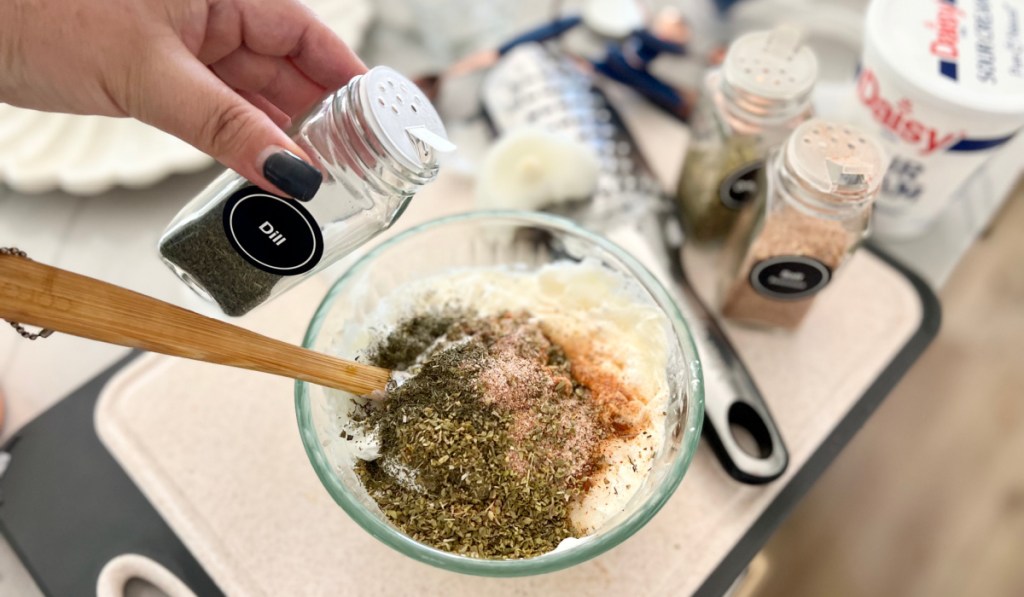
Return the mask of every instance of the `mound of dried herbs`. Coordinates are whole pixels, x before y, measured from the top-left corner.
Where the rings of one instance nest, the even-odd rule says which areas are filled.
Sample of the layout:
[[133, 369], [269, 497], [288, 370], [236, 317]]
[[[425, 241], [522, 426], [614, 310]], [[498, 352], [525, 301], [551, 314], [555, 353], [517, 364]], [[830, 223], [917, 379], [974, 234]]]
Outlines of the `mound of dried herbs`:
[[604, 436], [587, 389], [573, 379], [569, 360], [526, 313], [507, 313], [488, 318], [448, 313], [420, 315], [405, 321], [368, 354], [371, 362], [384, 367], [413, 368], [414, 376], [379, 400], [368, 403], [357, 422], [377, 433], [381, 447], [379, 459], [359, 462], [356, 470], [367, 490], [390, 521], [416, 540], [447, 551], [482, 558], [526, 558], [549, 552], [574, 532], [569, 520], [569, 506], [583, 491], [587, 477], [600, 465], [599, 445]]
[[246, 262], [231, 245], [224, 230], [223, 218], [224, 201], [162, 240], [159, 249], [162, 257], [178, 269], [182, 270], [205, 290], [228, 316], [241, 316], [266, 301], [282, 276], [263, 271]]

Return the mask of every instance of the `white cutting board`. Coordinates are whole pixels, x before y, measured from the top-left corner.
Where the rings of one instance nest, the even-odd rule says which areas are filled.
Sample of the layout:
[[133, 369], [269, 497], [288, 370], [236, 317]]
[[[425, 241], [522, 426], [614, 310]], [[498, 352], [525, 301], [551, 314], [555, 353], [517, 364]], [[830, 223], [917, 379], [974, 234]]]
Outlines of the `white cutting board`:
[[[413, 561], [380, 544], [349, 519], [322, 488], [303, 451], [294, 414], [292, 382], [267, 375], [158, 356], [145, 356], [125, 369], [106, 389], [97, 407], [95, 424], [103, 442], [226, 594], [249, 597], [291, 595], [487, 595], [558, 594], [680, 595], [692, 593], [721, 561], [918, 328], [922, 310], [917, 293], [904, 277], [868, 252], [860, 252], [823, 295], [797, 334], [769, 334], [731, 328], [727, 329], [766, 397], [790, 451], [790, 468], [780, 480], [766, 486], [741, 485], [726, 475], [704, 443], [676, 494], [650, 524], [617, 548], [575, 568], [539, 577], [515, 579], [486, 579], [448, 573]], [[247, 318], [246, 327], [297, 344], [327, 285], [312, 280]], [[708, 271], [696, 263], [693, 274]]]

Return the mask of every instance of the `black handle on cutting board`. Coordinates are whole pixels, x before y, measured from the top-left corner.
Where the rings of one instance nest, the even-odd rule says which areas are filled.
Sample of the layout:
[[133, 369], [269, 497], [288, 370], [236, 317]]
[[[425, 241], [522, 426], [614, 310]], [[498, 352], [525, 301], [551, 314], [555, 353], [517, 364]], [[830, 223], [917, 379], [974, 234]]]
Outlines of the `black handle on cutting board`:
[[[682, 262], [682, 232], [675, 218], [665, 218], [663, 236], [669, 259], [669, 264], [680, 309], [695, 321], [694, 338], [704, 374], [705, 396], [705, 421], [703, 433], [728, 474], [739, 481], [750, 484], [762, 484], [775, 480], [784, 473], [788, 465], [789, 457], [776, 424], [760, 391], [726, 335], [691, 285]], [[747, 450], [740, 443], [737, 433], [746, 435]]]

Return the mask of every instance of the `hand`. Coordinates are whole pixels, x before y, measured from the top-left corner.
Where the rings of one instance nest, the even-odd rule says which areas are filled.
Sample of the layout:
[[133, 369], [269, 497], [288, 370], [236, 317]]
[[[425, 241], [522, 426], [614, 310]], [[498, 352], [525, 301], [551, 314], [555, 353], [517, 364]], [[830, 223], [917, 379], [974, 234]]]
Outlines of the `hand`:
[[323, 179], [300, 148], [281, 130], [329, 91], [342, 86], [353, 76], [367, 70], [357, 56], [298, 0], [0, 0], [0, 101], [40, 110], [133, 117], [180, 137], [258, 185], [300, 198], [312, 197]]

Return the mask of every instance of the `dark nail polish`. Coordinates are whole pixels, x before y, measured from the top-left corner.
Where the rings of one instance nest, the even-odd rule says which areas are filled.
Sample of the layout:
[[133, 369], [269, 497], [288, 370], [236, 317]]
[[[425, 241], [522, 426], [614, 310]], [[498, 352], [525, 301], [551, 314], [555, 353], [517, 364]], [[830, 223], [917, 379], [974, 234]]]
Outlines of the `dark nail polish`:
[[282, 150], [271, 155], [264, 161], [263, 173], [267, 180], [290, 196], [302, 201], [308, 201], [316, 194], [322, 182], [323, 177], [321, 172], [297, 156], [287, 151]]

